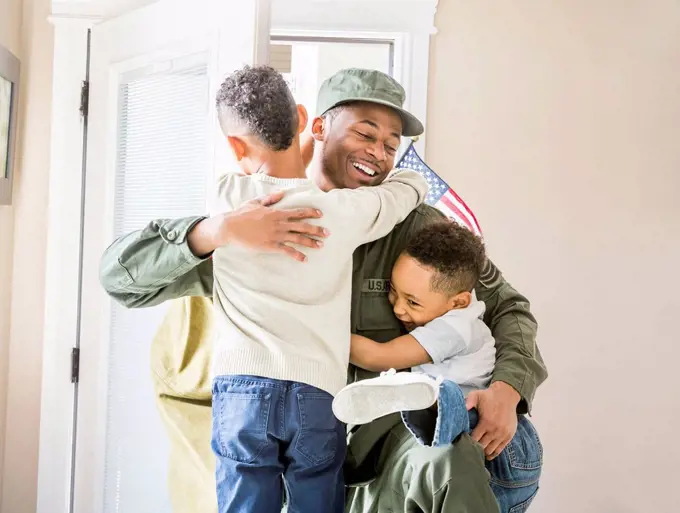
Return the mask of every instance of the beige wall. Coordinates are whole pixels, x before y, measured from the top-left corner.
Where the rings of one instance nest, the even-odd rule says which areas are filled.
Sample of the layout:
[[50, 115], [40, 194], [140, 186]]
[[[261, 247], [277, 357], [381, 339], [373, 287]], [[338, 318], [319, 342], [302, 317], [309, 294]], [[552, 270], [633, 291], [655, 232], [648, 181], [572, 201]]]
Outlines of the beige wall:
[[[3, 466], [6, 414], [7, 386], [8, 359], [10, 332], [11, 302], [11, 283], [13, 247], [12, 243], [14, 226], [14, 206], [0, 206], [0, 505], [2, 500]], [[22, 0], [0, 0], [0, 44], [18, 56], [20, 51], [21, 43]]]
[[517, 1], [512, 2], [439, 0], [431, 65], [427, 152], [428, 162], [456, 188], [478, 215], [492, 255], [512, 283], [529, 296], [540, 323], [539, 342], [551, 375], [536, 399], [534, 417], [545, 444], [545, 473], [533, 513], [638, 513], [680, 511], [676, 490], [680, 449], [676, 442], [680, 413], [678, 363], [680, 359], [677, 320], [680, 304], [680, 115], [680, 4], [677, 0]]
[[52, 29], [48, 21], [49, 0], [2, 0], [0, 14], [0, 36], [22, 60], [22, 85], [20, 93], [19, 131], [13, 207], [0, 207], [0, 234], [9, 234], [11, 243], [0, 242], [0, 274], [2, 289], [0, 304], [0, 418], [5, 428], [0, 430], [0, 442], [4, 448], [4, 461], [0, 461], [2, 481], [0, 511], [10, 513], [27, 513], [35, 511], [38, 454], [43, 328], [47, 190], [48, 179], [51, 95]]

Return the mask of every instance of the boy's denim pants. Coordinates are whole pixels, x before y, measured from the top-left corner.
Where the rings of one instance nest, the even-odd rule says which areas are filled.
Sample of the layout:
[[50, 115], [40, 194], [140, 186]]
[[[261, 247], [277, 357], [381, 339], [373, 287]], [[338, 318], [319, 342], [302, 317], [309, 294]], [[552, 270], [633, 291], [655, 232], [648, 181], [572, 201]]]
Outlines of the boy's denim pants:
[[219, 513], [280, 513], [285, 489], [289, 513], [329, 512], [343, 513], [345, 495], [342, 469], [346, 453], [346, 428], [333, 414], [331, 407], [333, 398], [329, 393], [305, 384], [251, 376], [219, 376], [213, 382], [213, 424], [212, 447], [217, 459], [216, 475], [218, 508]]
[[[519, 415], [516, 435], [495, 460], [485, 462], [491, 477], [491, 485], [499, 505], [501, 513], [520, 513], [526, 510], [537, 493], [542, 464], [542, 447], [536, 431], [531, 423], [525, 416]], [[403, 422], [420, 444], [427, 446], [438, 446], [451, 444], [461, 433], [471, 431], [476, 426], [478, 419], [476, 410], [467, 411], [463, 392], [457, 384], [445, 379], [440, 385], [436, 412], [432, 410], [401, 412]]]

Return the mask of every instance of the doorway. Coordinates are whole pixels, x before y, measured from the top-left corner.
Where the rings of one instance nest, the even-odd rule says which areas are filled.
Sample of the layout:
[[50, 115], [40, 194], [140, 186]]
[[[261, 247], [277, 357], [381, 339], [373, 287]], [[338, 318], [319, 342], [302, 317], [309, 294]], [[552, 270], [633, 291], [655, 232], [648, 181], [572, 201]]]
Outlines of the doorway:
[[[81, 336], [81, 378], [78, 395], [74, 489], [74, 512], [99, 511], [106, 513], [171, 513], [167, 478], [170, 449], [166, 431], [155, 404], [149, 345], [168, 306], [128, 310], [103, 295], [96, 276], [96, 264], [104, 248], [115, 238], [145, 227], [152, 219], [199, 215], [206, 212], [213, 179], [230, 165], [214, 115], [213, 96], [228, 66], [222, 59], [225, 51], [233, 52], [233, 45], [246, 45], [251, 34], [230, 32], [227, 38], [218, 26], [214, 33], [204, 30], [212, 11], [186, 13], [164, 10], [165, 0], [92, 28], [90, 107], [87, 153]], [[347, 66], [376, 68], [388, 73], [394, 69], [394, 43], [386, 39], [288, 36], [278, 34], [270, 39], [270, 63], [285, 75], [296, 99], [314, 113], [318, 87], [325, 78]], [[157, 28], [151, 33], [136, 33], [153, 21]], [[139, 39], [131, 55], [129, 40]]]

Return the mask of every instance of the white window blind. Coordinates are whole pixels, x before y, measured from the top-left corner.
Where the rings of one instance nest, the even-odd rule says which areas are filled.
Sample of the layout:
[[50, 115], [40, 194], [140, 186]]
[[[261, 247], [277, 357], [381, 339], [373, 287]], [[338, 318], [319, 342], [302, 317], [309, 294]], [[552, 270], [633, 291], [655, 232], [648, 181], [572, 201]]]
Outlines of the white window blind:
[[[210, 102], [208, 97], [209, 83], [205, 57], [194, 56], [151, 66], [123, 75], [118, 92], [117, 159], [115, 183], [114, 222], [115, 236], [144, 227], [151, 219], [179, 217], [204, 213], [206, 208], [206, 186], [209, 176], [207, 153]], [[151, 375], [150, 344], [167, 307], [133, 310], [112, 306], [109, 344], [104, 513], [171, 513], [167, 484], [169, 447], [166, 433], [156, 406]]]
[[269, 65], [280, 73], [286, 74], [291, 72], [292, 52], [292, 45], [288, 44], [270, 44], [270, 50]]

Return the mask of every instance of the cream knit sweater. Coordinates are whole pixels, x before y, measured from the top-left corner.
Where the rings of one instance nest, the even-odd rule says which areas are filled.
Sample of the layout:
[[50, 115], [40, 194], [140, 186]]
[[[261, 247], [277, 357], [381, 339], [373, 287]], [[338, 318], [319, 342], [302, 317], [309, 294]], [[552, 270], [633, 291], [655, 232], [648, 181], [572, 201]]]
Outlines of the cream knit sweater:
[[255, 251], [234, 243], [219, 248], [214, 254], [214, 303], [217, 314], [217, 333], [213, 361], [213, 375], [253, 375], [308, 384], [335, 395], [346, 383], [349, 354], [352, 256], [358, 246], [386, 235], [425, 199], [429, 186], [419, 173], [411, 170], [397, 170], [379, 186], [322, 191], [309, 179], [281, 179], [263, 175], [227, 175], [219, 181], [217, 211], [232, 211], [247, 201], [284, 189], [287, 193], [275, 208], [313, 207], [322, 211], [323, 217], [317, 222], [331, 232], [322, 249], [300, 249], [308, 256], [305, 263], [298, 262], [285, 255]]

